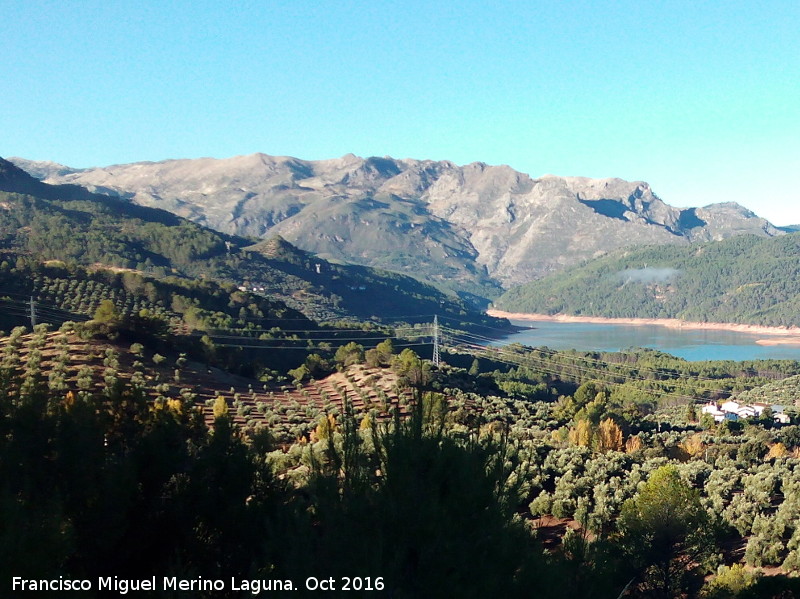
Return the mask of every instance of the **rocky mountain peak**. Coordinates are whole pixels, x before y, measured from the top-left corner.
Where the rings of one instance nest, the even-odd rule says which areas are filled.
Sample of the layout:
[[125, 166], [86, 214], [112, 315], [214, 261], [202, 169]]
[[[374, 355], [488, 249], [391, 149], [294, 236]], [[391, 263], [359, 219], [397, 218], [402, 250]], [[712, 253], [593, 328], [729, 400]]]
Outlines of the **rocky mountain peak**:
[[58, 164], [12, 159], [17, 164], [48, 183], [74, 183], [96, 191], [118, 195], [138, 204], [160, 207], [223, 232], [263, 238], [278, 234], [301, 249], [329, 258], [401, 271], [461, 291], [489, 297], [497, 291], [497, 281], [506, 287], [526, 282], [620, 247], [641, 244], [682, 244], [746, 233], [770, 237], [784, 233], [740, 206], [729, 204], [683, 209], [671, 206], [658, 197], [646, 182], [547, 175], [535, 179], [506, 165], [494, 166], [479, 161], [460, 167], [451, 162], [380, 157], [363, 158], [350, 154], [329, 160], [307, 161], [294, 157], [254, 154], [219, 160], [210, 158], [116, 165], [104, 168], [74, 169]]

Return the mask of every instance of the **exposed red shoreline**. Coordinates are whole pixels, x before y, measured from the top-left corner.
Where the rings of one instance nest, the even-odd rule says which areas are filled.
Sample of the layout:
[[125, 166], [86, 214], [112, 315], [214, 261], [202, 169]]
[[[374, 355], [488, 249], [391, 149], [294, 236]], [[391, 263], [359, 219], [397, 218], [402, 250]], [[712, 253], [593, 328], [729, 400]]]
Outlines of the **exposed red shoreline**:
[[486, 313], [491, 316], [516, 320], [611, 324], [630, 325], [634, 326], [647, 325], [652, 325], [691, 330], [719, 330], [739, 332], [773, 337], [766, 339], [759, 339], [755, 342], [760, 345], [800, 345], [800, 327], [773, 327], [732, 323], [694, 322], [675, 319], [625, 318], [614, 318], [557, 314], [553, 315], [529, 313], [513, 313], [494, 309], [490, 309]]

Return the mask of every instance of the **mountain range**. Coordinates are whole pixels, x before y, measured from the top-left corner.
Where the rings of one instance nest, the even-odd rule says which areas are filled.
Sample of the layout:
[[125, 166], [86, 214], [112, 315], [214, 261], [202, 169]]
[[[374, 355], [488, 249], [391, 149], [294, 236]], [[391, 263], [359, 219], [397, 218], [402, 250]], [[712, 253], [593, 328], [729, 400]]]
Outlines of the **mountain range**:
[[215, 230], [246, 238], [267, 238], [275, 234], [320, 258], [377, 267], [408, 274], [479, 302], [499, 296], [503, 289], [523, 284], [622, 247], [653, 244], [687, 245], [749, 233], [768, 238], [786, 233], [736, 203], [718, 203], [699, 208], [676, 208], [666, 203], [643, 181], [550, 176], [535, 178], [507, 167], [474, 163], [462, 166], [446, 161], [347, 156], [329, 160], [312, 161], [256, 153], [227, 159], [206, 158], [137, 163], [78, 169], [54, 163], [12, 158], [13, 163], [47, 183], [80, 185], [98, 193], [115, 195], [137, 205], [161, 208]]

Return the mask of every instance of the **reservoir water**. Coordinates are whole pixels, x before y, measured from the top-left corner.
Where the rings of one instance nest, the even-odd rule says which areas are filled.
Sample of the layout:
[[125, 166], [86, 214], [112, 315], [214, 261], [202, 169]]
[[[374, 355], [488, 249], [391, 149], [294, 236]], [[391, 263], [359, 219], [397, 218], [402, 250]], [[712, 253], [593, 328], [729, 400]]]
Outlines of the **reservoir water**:
[[546, 346], [552, 349], [573, 349], [591, 351], [619, 351], [636, 347], [653, 348], [691, 361], [708, 360], [728, 360], [787, 359], [800, 360], [800, 345], [760, 345], [755, 342], [759, 339], [769, 339], [770, 336], [733, 331], [681, 329], [654, 325], [630, 325], [521, 320], [512, 320], [513, 325], [530, 328], [508, 336], [496, 344], [519, 343], [535, 347]]

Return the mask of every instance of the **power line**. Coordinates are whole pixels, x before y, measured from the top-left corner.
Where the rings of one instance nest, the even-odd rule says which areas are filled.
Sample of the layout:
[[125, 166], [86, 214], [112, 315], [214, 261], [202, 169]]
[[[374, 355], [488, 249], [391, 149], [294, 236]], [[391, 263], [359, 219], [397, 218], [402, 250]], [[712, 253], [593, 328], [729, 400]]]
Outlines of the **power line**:
[[[204, 330], [209, 333], [226, 332], [234, 332], [238, 331], [252, 333], [269, 333], [276, 329], [282, 333], [324, 334], [329, 334], [344, 333], [353, 335], [358, 333], [371, 334], [382, 334], [381, 329], [372, 329], [366, 330], [353, 328], [335, 329], [330, 328], [310, 329], [286, 329], [275, 327], [269, 329], [259, 328], [235, 327], [230, 328], [220, 327], [211, 327]], [[387, 334], [396, 333], [399, 331], [420, 332], [420, 329], [415, 329], [411, 327], [399, 327], [395, 328], [387, 328], [382, 332]]]
[[434, 314], [433, 327], [433, 354], [432, 359], [433, 363], [436, 367], [440, 367], [439, 327], [438, 320], [438, 316]]
[[[264, 345], [258, 344], [254, 345], [250, 344], [234, 343], [215, 343], [216, 346], [221, 347], [232, 347], [252, 349], [277, 349], [297, 351], [319, 351], [319, 348], [315, 347], [299, 346], [287, 347], [284, 345]], [[418, 347], [428, 345], [430, 343], [409, 342], [405, 343], [394, 343], [392, 347]]]
[[[346, 341], [350, 342], [365, 341], [381, 341], [387, 339], [401, 339], [408, 340], [408, 336], [392, 335], [384, 335], [375, 337], [343, 337], [321, 338], [301, 338], [283, 337], [264, 339], [262, 341], [274, 341], [302, 343], [315, 342], [333, 342]], [[203, 334], [203, 336], [207, 336], [213, 340], [218, 339], [224, 340], [239, 339], [250, 341], [257, 341], [262, 340], [257, 337], [252, 337], [233, 335], [223, 335]]]

